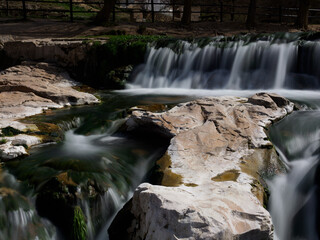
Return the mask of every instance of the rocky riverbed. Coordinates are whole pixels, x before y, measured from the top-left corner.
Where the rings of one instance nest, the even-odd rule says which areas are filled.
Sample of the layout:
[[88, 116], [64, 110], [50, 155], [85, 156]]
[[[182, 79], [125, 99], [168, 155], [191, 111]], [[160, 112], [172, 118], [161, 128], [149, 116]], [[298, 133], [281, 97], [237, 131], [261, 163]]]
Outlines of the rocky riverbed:
[[267, 201], [266, 185], [264, 180], [285, 170], [265, 132], [266, 127], [293, 111], [293, 103], [275, 94], [258, 93], [250, 98], [222, 97], [216, 98], [206, 98], [181, 104], [166, 112], [160, 113], [154, 113], [138, 109], [133, 109], [132, 116], [126, 121], [126, 129], [136, 134], [150, 132], [156, 137], [160, 135], [171, 139], [167, 152], [157, 163], [161, 177], [160, 185], [142, 184], [137, 188], [132, 199], [117, 216], [109, 231], [112, 239], [145, 239], [273, 239], [273, 229], [270, 215], [265, 208]]
[[38, 127], [33, 124], [23, 124], [17, 120], [29, 116], [41, 113], [46, 110], [62, 108], [68, 106], [99, 103], [99, 100], [91, 94], [80, 92], [74, 89], [78, 84], [70, 78], [67, 72], [53, 64], [37, 62], [39, 63], [24, 62], [23, 64], [12, 67], [0, 72], [0, 129], [2, 129], [2, 144], [0, 146], [0, 156], [2, 160], [12, 159], [27, 154], [26, 147], [38, 144], [42, 142], [42, 137], [35, 134], [27, 135], [24, 133], [34, 133], [39, 131]]
[[[265, 132], [267, 127], [293, 111], [293, 103], [276, 94], [259, 93], [249, 98], [227, 97], [211, 97], [180, 104], [168, 111], [156, 113], [138, 108], [131, 109], [132, 114], [121, 129], [136, 135], [148, 133], [149, 137], [167, 139], [170, 144], [165, 154], [158, 160], [152, 178], [154, 184], [143, 183], [136, 189], [132, 198], [116, 217], [109, 231], [111, 239], [264, 239], [273, 239], [273, 228], [270, 215], [266, 209], [268, 198], [268, 192], [265, 180], [286, 170], [285, 169]], [[61, 66], [74, 65], [78, 60], [86, 57], [67, 43], [69, 51], [63, 52], [64, 44], [57, 46], [52, 42], [36, 41], [30, 45], [37, 50], [21, 50], [13, 44], [5, 51], [16, 59], [32, 60], [37, 62], [25, 61], [18, 65], [6, 69], [0, 72], [0, 126], [1, 132], [0, 157], [1, 161], [8, 161], [28, 154], [28, 148], [49, 140], [40, 133], [43, 127], [33, 123], [24, 123], [20, 119], [46, 111], [76, 105], [100, 103], [95, 96], [75, 90], [78, 85]], [[59, 67], [53, 63], [39, 62], [44, 56], [47, 60], [59, 62]], [[49, 124], [46, 131], [58, 131], [53, 124]], [[25, 46], [26, 42], [19, 42], [18, 46]], [[81, 45], [83, 41], [78, 41], [77, 46]]]

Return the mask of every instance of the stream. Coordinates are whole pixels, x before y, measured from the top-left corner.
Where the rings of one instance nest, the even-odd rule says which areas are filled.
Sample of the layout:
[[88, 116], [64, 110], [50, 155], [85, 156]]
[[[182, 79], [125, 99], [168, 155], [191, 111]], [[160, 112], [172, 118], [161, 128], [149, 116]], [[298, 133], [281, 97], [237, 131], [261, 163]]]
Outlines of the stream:
[[[320, 212], [319, 206], [320, 106], [320, 70], [317, 60], [320, 55], [320, 43], [316, 41], [302, 41], [291, 35], [286, 35], [281, 38], [270, 37], [256, 40], [252, 42], [243, 40], [224, 42], [216, 38], [204, 45], [180, 41], [166, 47], [149, 47], [145, 63], [135, 68], [126, 90], [99, 92], [103, 104], [92, 106], [86, 106], [57, 110], [51, 113], [32, 117], [32, 121], [47, 122], [59, 125], [65, 133], [62, 141], [56, 144], [43, 145], [30, 149], [30, 156], [22, 160], [10, 161], [3, 166], [0, 184], [2, 196], [0, 200], [0, 239], [70, 239], [70, 217], [74, 214], [59, 201], [63, 199], [79, 207], [86, 220], [87, 239], [108, 239], [107, 230], [114, 216], [131, 197], [135, 188], [143, 181], [149, 181], [149, 174], [155, 162], [166, 150], [168, 143], [165, 139], [156, 139], [150, 136], [133, 137], [121, 131], [121, 126], [127, 116], [127, 110], [134, 106], [161, 106], [169, 108], [179, 103], [206, 96], [237, 96], [248, 97], [257, 92], [274, 92], [286, 97], [295, 102], [302, 109], [291, 114], [271, 127], [268, 134], [276, 148], [280, 157], [287, 167], [288, 173], [267, 180], [270, 192], [269, 210], [274, 223], [275, 238], [280, 240], [297, 239], [318, 239], [320, 233], [318, 229]], [[48, 189], [55, 189], [63, 195], [53, 195]], [[68, 182], [71, 187], [65, 188], [59, 181]], [[50, 203], [52, 197], [60, 200]]]

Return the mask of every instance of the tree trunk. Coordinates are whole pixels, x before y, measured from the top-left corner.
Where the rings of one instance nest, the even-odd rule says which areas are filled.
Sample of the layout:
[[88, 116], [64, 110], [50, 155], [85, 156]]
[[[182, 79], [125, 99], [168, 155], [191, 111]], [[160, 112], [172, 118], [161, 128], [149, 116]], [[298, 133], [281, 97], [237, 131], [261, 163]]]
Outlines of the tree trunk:
[[299, 0], [299, 5], [298, 20], [297, 25], [299, 28], [308, 29], [308, 22], [309, 10], [311, 2], [310, 0]]
[[191, 22], [191, 14], [192, 0], [184, 0], [184, 7], [183, 12], [182, 23], [186, 24], [190, 24]]
[[248, 29], [251, 29], [255, 27], [256, 21], [256, 8], [258, 0], [250, 0], [249, 8], [248, 9], [247, 22], [246, 22]]
[[100, 12], [98, 12], [97, 17], [96, 15], [95, 21], [99, 23], [103, 22], [107, 22], [109, 21], [110, 15], [115, 5], [116, 1], [117, 0], [104, 0], [104, 5]]

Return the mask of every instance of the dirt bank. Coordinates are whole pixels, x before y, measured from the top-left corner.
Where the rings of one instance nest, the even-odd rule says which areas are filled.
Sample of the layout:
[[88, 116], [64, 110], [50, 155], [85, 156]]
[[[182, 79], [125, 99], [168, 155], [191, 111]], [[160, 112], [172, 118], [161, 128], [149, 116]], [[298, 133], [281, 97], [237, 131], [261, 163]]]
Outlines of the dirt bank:
[[[222, 35], [231, 35], [249, 32], [243, 23], [231, 22], [226, 22], [222, 23], [218, 22], [205, 22], [193, 23], [189, 26], [184, 26], [179, 23], [133, 23], [113, 24], [107, 27], [91, 25], [89, 22], [76, 22], [72, 23], [63, 21], [53, 20], [35, 19], [24, 21], [1, 19], [0, 22], [0, 35], [10, 35], [17, 39], [51, 38], [57, 38], [66, 37], [64, 38], [105, 34], [113, 30], [119, 30], [124, 31], [128, 34], [138, 34], [137, 31], [140, 25], [146, 27], [145, 34], [160, 34], [178, 37], [200, 37]], [[299, 31], [291, 25], [279, 24], [259, 24], [255, 30], [251, 30], [250, 32], [257, 33], [288, 32], [292, 32]], [[320, 31], [320, 25], [311, 25], [309, 30], [316, 31]]]

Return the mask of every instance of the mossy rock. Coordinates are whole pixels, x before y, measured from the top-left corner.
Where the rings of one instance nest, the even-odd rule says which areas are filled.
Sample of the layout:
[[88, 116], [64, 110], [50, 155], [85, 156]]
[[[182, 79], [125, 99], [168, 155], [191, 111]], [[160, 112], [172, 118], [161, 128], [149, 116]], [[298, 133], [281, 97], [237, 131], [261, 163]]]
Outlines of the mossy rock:
[[87, 227], [85, 217], [82, 210], [79, 206], [76, 206], [74, 209], [74, 213], [72, 231], [72, 240], [83, 240], [87, 239]]
[[15, 136], [19, 134], [23, 133], [23, 132], [19, 130], [9, 126], [9, 127], [3, 128], [1, 129], [2, 135], [0, 136]]
[[153, 171], [151, 178], [151, 182], [165, 186], [175, 187], [180, 185], [183, 184], [182, 177], [182, 176], [171, 171], [171, 163], [172, 165], [171, 159], [168, 153], [166, 152], [156, 163], [156, 165]]
[[61, 128], [57, 125], [52, 123], [40, 122], [36, 123], [37, 128], [38, 126], [39, 131], [35, 132], [31, 132], [29, 133], [40, 137], [43, 143], [50, 142], [58, 142], [62, 141], [64, 137], [64, 133]]

